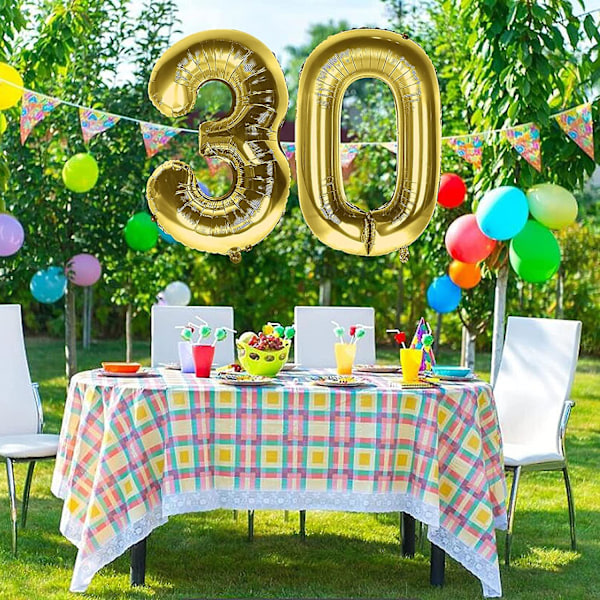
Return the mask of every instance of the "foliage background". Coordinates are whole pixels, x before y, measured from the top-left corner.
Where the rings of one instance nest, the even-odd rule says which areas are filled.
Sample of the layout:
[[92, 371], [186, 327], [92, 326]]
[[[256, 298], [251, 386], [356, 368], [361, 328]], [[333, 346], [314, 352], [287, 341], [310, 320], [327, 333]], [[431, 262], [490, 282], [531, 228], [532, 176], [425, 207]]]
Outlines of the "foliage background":
[[[454, 210], [437, 209], [429, 228], [411, 248], [411, 261], [403, 266], [394, 254], [373, 259], [349, 256], [324, 247], [311, 234], [299, 211], [296, 184], [292, 185], [286, 214], [273, 233], [235, 266], [225, 257], [201, 254], [161, 240], [155, 250], [140, 254], [128, 250], [121, 233], [130, 215], [147, 208], [144, 195], [146, 177], [165, 159], [177, 156], [190, 163], [215, 195], [230, 186], [226, 169], [211, 177], [191, 135], [180, 135], [159, 155], [147, 160], [138, 126], [124, 121], [91, 141], [89, 149], [100, 163], [101, 181], [89, 194], [75, 195], [65, 190], [60, 175], [63, 163], [74, 153], [85, 151], [76, 111], [63, 105], [37, 127], [23, 148], [18, 139], [18, 108], [7, 111], [9, 128], [0, 141], [0, 198], [26, 228], [26, 244], [16, 256], [0, 260], [0, 301], [23, 303], [28, 333], [58, 336], [64, 331], [64, 310], [60, 305], [42, 306], [32, 299], [27, 286], [34, 272], [51, 264], [64, 264], [74, 253], [91, 252], [100, 257], [105, 273], [94, 289], [94, 337], [117, 337], [123, 334], [125, 307], [131, 307], [137, 337], [149, 337], [149, 311], [158, 292], [170, 281], [181, 279], [192, 287], [193, 303], [234, 305], [238, 330], [256, 328], [269, 319], [290, 323], [296, 304], [317, 304], [327, 281], [331, 284], [330, 304], [372, 305], [376, 311], [379, 334], [392, 325], [412, 328], [423, 313], [433, 322], [436, 316], [426, 307], [425, 290], [433, 278], [444, 273], [450, 261], [442, 242], [448, 224], [461, 214], [471, 211], [484, 190], [510, 182], [525, 188], [536, 182], [552, 181], [577, 191], [581, 208], [578, 223], [560, 235], [563, 253], [564, 307], [556, 306], [556, 277], [544, 285], [521, 284], [511, 272], [508, 291], [508, 314], [577, 318], [583, 321], [583, 352], [600, 354], [600, 284], [598, 270], [594, 268], [600, 244], [598, 190], [582, 187], [595, 165], [551, 122], [549, 114], [598, 96], [599, 66], [599, 35], [592, 16], [576, 20], [572, 4], [565, 0], [549, 0], [543, 9], [535, 3], [514, 0], [454, 2], [443, 0], [419, 3], [420, 11], [407, 11], [405, 2], [387, 0], [391, 28], [406, 33], [421, 44], [437, 67], [443, 105], [443, 135], [481, 131], [534, 120], [542, 127], [544, 171], [540, 176], [500, 140], [486, 148], [483, 169], [476, 173], [445, 147], [442, 170], [460, 173], [469, 186], [466, 205]], [[0, 2], [0, 59], [15, 65], [24, 76], [26, 87], [89, 106], [167, 124], [147, 100], [148, 75], [156, 59], [178, 36], [174, 1], [147, 2], [135, 17], [127, 0], [31, 2]], [[391, 95], [384, 85], [368, 80], [354, 83], [345, 99], [344, 126], [356, 141], [388, 141], [395, 138], [395, 115]], [[372, 146], [359, 154], [345, 189], [352, 202], [377, 207], [390, 195], [394, 184], [395, 155]], [[463, 295], [460, 312], [444, 317], [442, 343], [457, 347], [460, 343], [460, 321], [479, 332], [479, 347], [489, 344], [494, 278], [490, 269], [479, 286]], [[349, 28], [345, 22], [329, 22], [310, 28], [305, 45], [288, 49], [289, 60], [284, 66], [291, 96], [289, 119], [293, 118], [299, 69], [312, 49], [332, 33]], [[222, 85], [214, 83], [202, 88], [195, 117], [185, 120], [188, 128], [227, 110], [230, 100]], [[133, 75], [127, 83], [115, 83], [122, 62], [133, 64]], [[79, 313], [82, 300], [81, 290], [74, 290]], [[600, 122], [596, 106], [593, 119]]]

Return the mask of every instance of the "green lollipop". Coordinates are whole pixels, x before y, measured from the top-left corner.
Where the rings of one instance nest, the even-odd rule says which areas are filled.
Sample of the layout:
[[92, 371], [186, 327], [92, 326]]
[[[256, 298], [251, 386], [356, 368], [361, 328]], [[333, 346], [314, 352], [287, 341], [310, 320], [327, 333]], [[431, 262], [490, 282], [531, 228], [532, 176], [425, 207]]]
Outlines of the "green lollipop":
[[366, 335], [366, 330], [362, 328], [358, 328], [356, 329], [356, 333], [355, 335], [356, 339], [360, 339]]
[[192, 333], [193, 333], [191, 329], [187, 327], [184, 327], [181, 332], [181, 336], [184, 341], [190, 341], [192, 338]]
[[274, 335], [281, 338], [284, 335], [285, 329], [282, 325], [278, 324], [275, 326], [274, 327]]
[[224, 340], [227, 336], [227, 332], [225, 328], [217, 328], [215, 331], [215, 338], [217, 342]]
[[212, 331], [211, 327], [207, 326], [202, 326], [200, 330], [200, 334], [201, 338], [206, 338], [210, 336], [212, 332]]
[[285, 327], [284, 335], [286, 339], [292, 339], [295, 335], [296, 331], [294, 327], [292, 326], [287, 326], [289, 327]]

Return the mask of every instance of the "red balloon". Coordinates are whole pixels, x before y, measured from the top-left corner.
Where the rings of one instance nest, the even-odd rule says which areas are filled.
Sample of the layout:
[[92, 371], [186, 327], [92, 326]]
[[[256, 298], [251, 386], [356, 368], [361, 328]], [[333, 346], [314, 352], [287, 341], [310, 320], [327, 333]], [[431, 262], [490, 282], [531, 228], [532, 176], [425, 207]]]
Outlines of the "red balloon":
[[441, 176], [437, 203], [446, 208], [455, 208], [462, 204], [465, 200], [467, 189], [465, 184], [461, 177], [452, 173], [446, 173]]
[[453, 221], [446, 232], [445, 241], [447, 249], [451, 257], [463, 263], [476, 263], [483, 260], [489, 256], [495, 247], [496, 241], [486, 236], [480, 229], [474, 214], [468, 214], [460, 217]]

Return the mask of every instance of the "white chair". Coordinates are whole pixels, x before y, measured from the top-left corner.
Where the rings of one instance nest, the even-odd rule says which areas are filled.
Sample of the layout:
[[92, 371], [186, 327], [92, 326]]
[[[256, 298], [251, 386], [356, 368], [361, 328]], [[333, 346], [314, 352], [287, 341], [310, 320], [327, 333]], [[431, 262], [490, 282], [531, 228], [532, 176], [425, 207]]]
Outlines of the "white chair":
[[334, 327], [332, 320], [338, 323], [348, 331], [348, 327], [360, 323], [374, 328], [366, 330], [366, 335], [358, 342], [355, 363], [360, 364], [375, 364], [375, 318], [374, 309], [369, 307], [326, 307], [296, 306], [294, 316], [296, 335], [294, 341], [295, 362], [307, 368], [331, 368], [336, 367], [334, 345], [338, 340], [333, 332]]
[[24, 489], [22, 508], [22, 527], [25, 528], [31, 483], [36, 461], [55, 458], [58, 446], [59, 435], [42, 434], [43, 414], [37, 385], [31, 382], [24, 341], [20, 305], [0, 305], [0, 329], [2, 336], [0, 343], [0, 427], [0, 456], [5, 460], [7, 473], [12, 525], [12, 542], [13, 554], [17, 553], [17, 529], [18, 525], [16, 489], [14, 475], [14, 463], [21, 462], [29, 463]]
[[543, 471], [560, 470], [563, 474], [567, 497], [570, 525], [571, 547], [576, 549], [575, 512], [566, 459], [564, 441], [566, 428], [573, 402], [569, 398], [577, 364], [582, 322], [576, 321], [513, 317], [509, 317], [499, 373], [494, 386], [494, 393], [503, 440], [505, 468], [514, 474], [508, 509], [508, 526], [506, 538], [505, 563], [509, 564], [513, 525], [519, 481], [522, 471]]
[[[151, 320], [151, 363], [153, 367], [158, 367], [162, 364], [179, 363], [178, 344], [181, 340], [180, 331], [177, 327], [191, 322], [200, 323], [194, 317], [198, 316], [208, 322], [212, 328], [223, 327], [234, 328], [234, 315], [232, 307], [203, 306], [153, 306]], [[234, 335], [229, 333], [227, 338], [216, 345], [214, 366], [224, 366], [234, 362]]]

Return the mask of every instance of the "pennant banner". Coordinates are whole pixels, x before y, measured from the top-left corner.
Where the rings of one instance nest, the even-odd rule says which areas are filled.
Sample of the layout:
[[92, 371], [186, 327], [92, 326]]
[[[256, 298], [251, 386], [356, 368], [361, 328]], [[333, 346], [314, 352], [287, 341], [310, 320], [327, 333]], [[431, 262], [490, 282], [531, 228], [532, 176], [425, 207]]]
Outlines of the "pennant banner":
[[293, 179], [297, 179], [296, 165], [295, 154], [295, 143], [286, 142], [282, 142], [281, 145], [285, 155], [289, 163], [290, 167], [291, 175]]
[[83, 138], [85, 143], [88, 143], [91, 138], [114, 126], [120, 119], [118, 116], [91, 109], [83, 108], [79, 108], [79, 114]]
[[447, 140], [452, 149], [462, 158], [473, 165], [477, 169], [481, 168], [482, 162], [483, 142], [483, 138], [477, 134], [472, 136], [452, 137]]
[[179, 132], [177, 129], [145, 122], [140, 122], [140, 128], [142, 133], [147, 155], [148, 157], [152, 157], [169, 143]]
[[538, 126], [534, 123], [523, 124], [505, 131], [504, 135], [514, 149], [530, 164], [540, 173], [542, 168], [541, 162], [540, 133]]
[[397, 154], [397, 142], [384, 142], [380, 144], [389, 151], [393, 153]]
[[558, 124], [568, 137], [573, 141], [594, 161], [594, 150], [593, 127], [590, 103], [586, 103], [559, 114], [554, 117]]
[[34, 127], [40, 122], [61, 103], [58, 99], [52, 98], [26, 90], [23, 94], [22, 101], [22, 106], [20, 122], [20, 130], [21, 144], [23, 145]]

